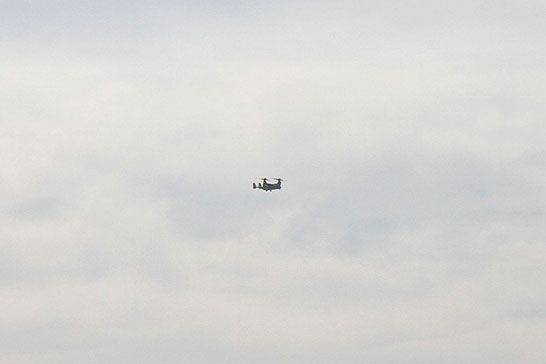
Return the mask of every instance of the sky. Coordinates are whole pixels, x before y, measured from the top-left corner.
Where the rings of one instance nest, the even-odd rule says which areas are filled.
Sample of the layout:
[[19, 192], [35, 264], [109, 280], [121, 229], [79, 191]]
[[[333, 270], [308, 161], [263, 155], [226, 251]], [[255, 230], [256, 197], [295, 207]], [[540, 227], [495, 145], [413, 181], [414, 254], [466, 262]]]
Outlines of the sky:
[[[546, 45], [544, 41], [545, 3], [541, 1], [249, 1], [1, 0], [0, 13], [0, 362], [17, 364], [52, 363], [210, 364], [215, 363], [378, 363], [383, 364], [444, 363], [542, 363], [546, 354], [546, 223]], [[284, 177], [283, 190], [268, 193], [250, 188], [261, 177]]]

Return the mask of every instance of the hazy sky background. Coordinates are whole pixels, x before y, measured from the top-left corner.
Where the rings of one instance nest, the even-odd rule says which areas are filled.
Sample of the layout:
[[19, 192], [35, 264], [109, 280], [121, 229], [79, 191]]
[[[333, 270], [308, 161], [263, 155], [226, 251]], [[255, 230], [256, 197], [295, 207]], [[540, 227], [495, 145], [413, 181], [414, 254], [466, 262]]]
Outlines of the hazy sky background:
[[[211, 363], [393, 363], [544, 363], [546, 324], [546, 44], [544, 37], [546, 6], [543, 1], [124, 1], [2, 1], [0, 10], [0, 362], [13, 364], [44, 363]], [[279, 176], [287, 180], [282, 190], [269, 193], [250, 189], [254, 179]]]

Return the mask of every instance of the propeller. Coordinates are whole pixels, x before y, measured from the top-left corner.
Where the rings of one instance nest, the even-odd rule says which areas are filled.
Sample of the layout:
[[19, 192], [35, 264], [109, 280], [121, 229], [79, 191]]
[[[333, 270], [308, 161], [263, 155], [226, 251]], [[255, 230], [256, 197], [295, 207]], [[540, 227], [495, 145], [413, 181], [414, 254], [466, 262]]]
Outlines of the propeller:
[[281, 181], [285, 181], [284, 179], [280, 178], [271, 178], [261, 177], [263, 178], [259, 178], [259, 180], [271, 180], [269, 181], [273, 180], [276, 181], [280, 180]]

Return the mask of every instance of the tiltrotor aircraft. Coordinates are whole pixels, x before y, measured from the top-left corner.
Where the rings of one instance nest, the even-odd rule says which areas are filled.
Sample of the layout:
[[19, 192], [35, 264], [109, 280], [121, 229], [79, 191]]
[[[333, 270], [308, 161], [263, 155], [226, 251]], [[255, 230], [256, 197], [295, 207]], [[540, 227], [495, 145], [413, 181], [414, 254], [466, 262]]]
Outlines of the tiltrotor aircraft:
[[[261, 189], [265, 191], [280, 190], [281, 188], [281, 182], [284, 181], [280, 178], [261, 178], [262, 182], [257, 184], [253, 182], [253, 189]], [[270, 181], [275, 180], [278, 182], [272, 183], [267, 181], [269, 180]]]

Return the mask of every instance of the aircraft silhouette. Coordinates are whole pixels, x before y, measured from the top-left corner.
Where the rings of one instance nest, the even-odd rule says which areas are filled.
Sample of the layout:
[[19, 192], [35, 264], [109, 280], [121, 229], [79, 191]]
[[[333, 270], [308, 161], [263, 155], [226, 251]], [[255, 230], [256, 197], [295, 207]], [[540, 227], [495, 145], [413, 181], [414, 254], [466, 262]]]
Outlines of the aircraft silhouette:
[[[273, 190], [280, 190], [281, 188], [281, 182], [284, 181], [280, 178], [261, 178], [262, 182], [257, 184], [253, 182], [253, 189], [262, 189], [262, 190], [271, 192]], [[268, 180], [275, 180], [278, 182], [274, 183], [268, 182]]]

